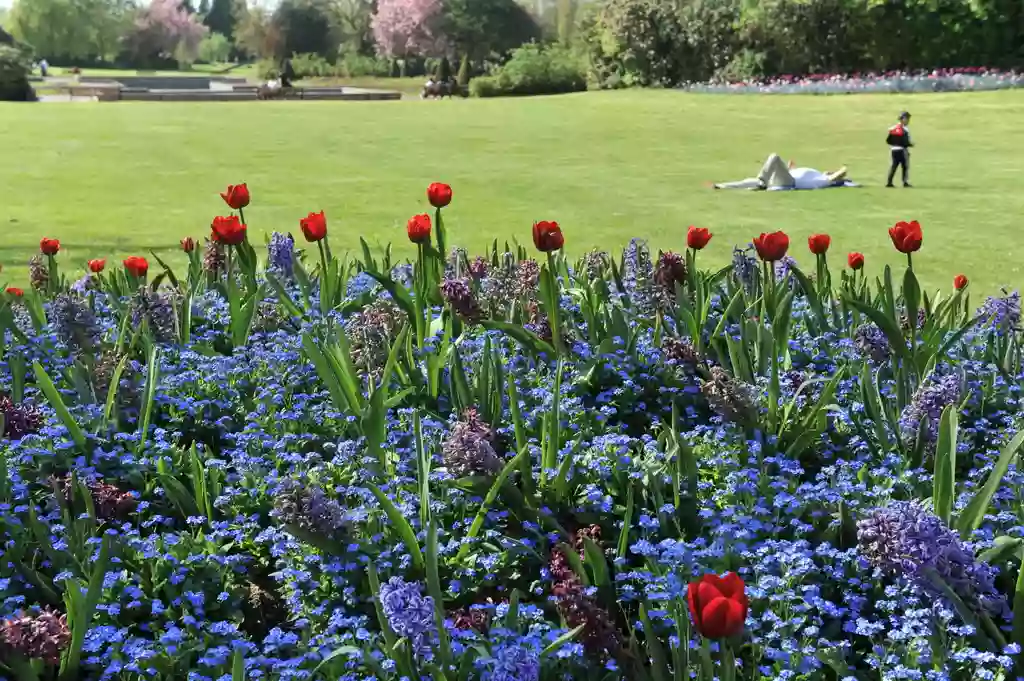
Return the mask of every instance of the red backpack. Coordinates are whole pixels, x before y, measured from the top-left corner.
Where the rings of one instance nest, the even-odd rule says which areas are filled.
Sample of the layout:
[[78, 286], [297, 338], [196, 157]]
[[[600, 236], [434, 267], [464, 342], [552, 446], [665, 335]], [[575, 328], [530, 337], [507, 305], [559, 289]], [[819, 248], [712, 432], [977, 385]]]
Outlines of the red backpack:
[[890, 146], [897, 146], [906, 147], [907, 145], [906, 134], [902, 124], [897, 124], [889, 129], [886, 140], [886, 144]]

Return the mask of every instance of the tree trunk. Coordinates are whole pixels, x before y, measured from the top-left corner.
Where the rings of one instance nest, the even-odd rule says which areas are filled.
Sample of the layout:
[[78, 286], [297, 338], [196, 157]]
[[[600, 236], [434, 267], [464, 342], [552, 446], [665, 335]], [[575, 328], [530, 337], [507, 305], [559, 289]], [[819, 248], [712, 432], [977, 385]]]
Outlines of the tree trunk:
[[558, 0], [558, 4], [556, 8], [556, 13], [557, 31], [559, 40], [562, 44], [566, 45], [570, 44], [575, 26], [575, 21], [577, 9], [577, 5], [576, 0]]

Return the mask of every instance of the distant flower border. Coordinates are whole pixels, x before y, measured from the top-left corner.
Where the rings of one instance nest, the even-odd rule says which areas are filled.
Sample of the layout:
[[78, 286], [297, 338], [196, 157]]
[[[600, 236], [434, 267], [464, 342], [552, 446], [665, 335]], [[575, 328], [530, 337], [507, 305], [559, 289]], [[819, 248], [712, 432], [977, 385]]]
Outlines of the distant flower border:
[[894, 71], [882, 73], [822, 74], [800, 76], [783, 76], [763, 81], [686, 83], [679, 88], [690, 92], [713, 93], [760, 94], [826, 94], [962, 92], [1006, 90], [1024, 87], [1024, 73], [1015, 71], [1004, 71], [980, 67], [944, 69], [926, 71]]

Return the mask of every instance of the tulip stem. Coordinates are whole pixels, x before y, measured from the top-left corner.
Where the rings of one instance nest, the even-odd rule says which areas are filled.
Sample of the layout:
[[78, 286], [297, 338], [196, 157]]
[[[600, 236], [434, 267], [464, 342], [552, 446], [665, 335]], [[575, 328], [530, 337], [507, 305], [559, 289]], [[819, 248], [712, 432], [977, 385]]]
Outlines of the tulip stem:
[[730, 643], [723, 640], [720, 644], [721, 660], [720, 681], [735, 681], [736, 675], [736, 661], [734, 652]]
[[321, 310], [324, 311], [328, 309], [323, 306], [325, 299], [328, 306], [333, 303], [332, 283], [328, 275], [327, 258], [324, 247], [323, 239], [317, 241], [321, 264], [320, 282]]
[[761, 312], [761, 323], [764, 324], [767, 319], [769, 310], [772, 310], [772, 301], [774, 290], [774, 274], [775, 266], [774, 261], [766, 261], [763, 262], [763, 284]]
[[831, 297], [831, 283], [828, 274], [826, 258], [826, 254], [817, 254], [816, 257], [818, 284], [818, 291], [819, 299], [824, 300], [827, 296]]
[[417, 297], [418, 298], [422, 298], [424, 287], [425, 289], [424, 280], [425, 276], [424, 269], [424, 249], [422, 243], [417, 243], [417, 262], [414, 279], [414, 291]]
[[707, 637], [703, 637], [701, 643], [700, 655], [701, 663], [701, 681], [714, 681], [714, 664], [711, 656], [710, 641]]
[[[416, 342], [417, 346], [421, 345], [427, 326], [421, 311], [429, 307], [427, 302], [427, 295], [428, 283], [425, 244], [420, 241], [417, 245], [417, 264], [413, 279], [417, 317], [413, 320]], [[429, 266], [435, 266], [432, 259]]]
[[560, 288], [558, 278], [556, 274], [556, 264], [554, 252], [548, 251], [547, 255], [548, 261], [548, 274], [549, 291], [548, 296], [549, 300], [548, 304], [549, 308], [548, 313], [553, 342], [556, 352], [559, 356], [564, 354], [563, 342], [561, 330], [560, 307]]
[[47, 254], [48, 265], [47, 269], [48, 273], [47, 286], [47, 293], [54, 294], [58, 291], [57, 272], [56, 262], [54, 256], [51, 254]]
[[443, 223], [442, 221], [441, 208], [439, 207], [435, 209], [435, 218], [437, 237], [438, 249], [442, 262], [445, 256], [445, 237]]

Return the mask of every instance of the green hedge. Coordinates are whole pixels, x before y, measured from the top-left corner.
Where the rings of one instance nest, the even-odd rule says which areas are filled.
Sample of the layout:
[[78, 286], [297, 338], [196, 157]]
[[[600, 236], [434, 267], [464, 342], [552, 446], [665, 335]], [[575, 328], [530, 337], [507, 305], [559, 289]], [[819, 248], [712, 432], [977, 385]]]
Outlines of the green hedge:
[[514, 50], [509, 60], [489, 75], [473, 79], [470, 84], [470, 95], [478, 97], [516, 96], [566, 93], [585, 90], [587, 85], [582, 61], [568, 49], [558, 46], [545, 47], [531, 43]]
[[[297, 54], [290, 57], [297, 81], [308, 78], [329, 78], [378, 77], [389, 77], [396, 74], [392, 73], [394, 67], [390, 60], [355, 54], [347, 54], [340, 57], [333, 63], [316, 54]], [[261, 79], [277, 78], [280, 73], [280, 62], [273, 60], [262, 60], [258, 69]]]
[[636, 85], [674, 86], [680, 83], [717, 79], [743, 79], [792, 75], [986, 66], [1008, 69], [1024, 67], [1024, 3], [1019, 0], [902, 0], [893, 3], [874, 0], [766, 0], [758, 3], [739, 0], [608, 0], [595, 4], [583, 21], [581, 34], [588, 57], [588, 76], [594, 86], [608, 88]]

